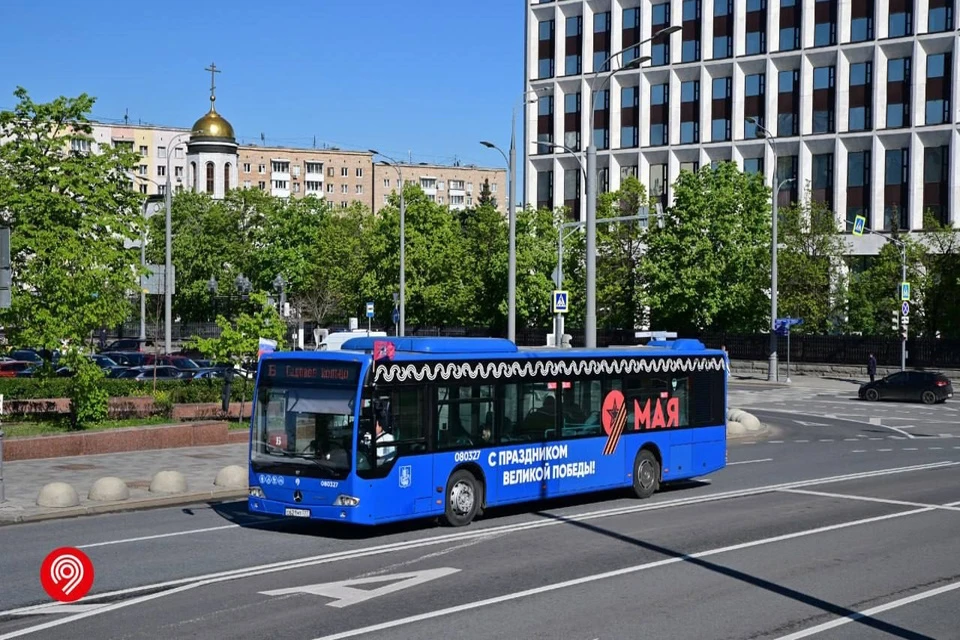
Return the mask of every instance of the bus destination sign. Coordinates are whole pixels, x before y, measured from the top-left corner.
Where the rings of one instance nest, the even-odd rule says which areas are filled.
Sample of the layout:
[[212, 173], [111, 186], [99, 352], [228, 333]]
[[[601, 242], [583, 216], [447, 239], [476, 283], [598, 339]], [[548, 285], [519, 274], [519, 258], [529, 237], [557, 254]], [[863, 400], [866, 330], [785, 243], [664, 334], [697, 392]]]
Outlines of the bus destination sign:
[[351, 363], [308, 361], [273, 361], [264, 363], [264, 372], [266, 380], [275, 384], [296, 382], [318, 384], [356, 384], [359, 372], [359, 366]]

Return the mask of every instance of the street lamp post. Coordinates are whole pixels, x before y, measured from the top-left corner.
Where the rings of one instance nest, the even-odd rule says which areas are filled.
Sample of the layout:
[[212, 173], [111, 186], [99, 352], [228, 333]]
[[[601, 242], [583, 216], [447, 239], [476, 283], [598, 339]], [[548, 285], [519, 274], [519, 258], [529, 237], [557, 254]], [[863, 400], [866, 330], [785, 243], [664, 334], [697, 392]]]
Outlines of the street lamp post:
[[389, 161], [384, 163], [392, 167], [396, 170], [398, 177], [400, 200], [400, 252], [399, 297], [399, 323], [398, 332], [399, 336], [405, 336], [405, 214], [404, 183], [402, 174], [397, 161], [390, 157], [371, 149], [370, 153], [384, 157]]
[[[597, 78], [604, 77], [601, 87], [618, 72], [635, 68], [649, 60], [649, 56], [635, 58], [619, 69], [595, 73], [590, 85], [590, 108], [588, 112], [588, 145], [586, 151], [586, 169], [587, 173], [586, 188], [586, 285], [585, 346], [589, 348], [596, 348], [596, 222], [597, 178], [596, 157], [597, 151], [594, 139], [594, 120], [593, 113]], [[636, 49], [646, 43], [672, 34], [682, 29], [675, 25], [660, 30], [647, 39], [613, 54], [600, 65], [600, 69], [605, 69], [612, 60], [626, 51]]]
[[[159, 198], [156, 196], [148, 196], [143, 205], [143, 223], [144, 227], [141, 234], [140, 245], [140, 260], [141, 274], [139, 279], [140, 289], [140, 317], [139, 338], [142, 344], [146, 341], [146, 292], [143, 285], [143, 271], [146, 267], [146, 255], [145, 251], [147, 222], [149, 215], [148, 211], [151, 203], [156, 203]], [[159, 205], [155, 204], [156, 209], [159, 209]]]
[[214, 322], [216, 321], [217, 313], [217, 301], [218, 283], [215, 277], [211, 276], [207, 283], [207, 290], [211, 295], [213, 303], [214, 317]]
[[184, 132], [173, 137], [168, 144], [166, 161], [165, 204], [165, 261], [164, 290], [165, 322], [165, 353], [170, 354], [172, 350], [172, 289], [173, 279], [172, 256], [172, 185], [170, 173], [170, 157], [175, 152], [176, 146], [175, 142], [181, 138], [190, 136], [190, 132]]
[[511, 134], [509, 157], [499, 147], [488, 141], [481, 141], [482, 146], [499, 151], [508, 165], [508, 297], [508, 339], [515, 342], [516, 336], [516, 123], [517, 109], [522, 104], [525, 108], [528, 103], [536, 102], [538, 98], [528, 99], [529, 93], [541, 91], [541, 89], [524, 91], [520, 100], [512, 109]]
[[771, 299], [770, 350], [768, 370], [768, 381], [775, 381], [779, 379], [778, 362], [778, 336], [776, 330], [776, 322], [778, 311], [778, 207], [780, 189], [786, 184], [793, 182], [794, 178], [787, 178], [782, 181], [778, 181], [778, 155], [775, 136], [754, 117], [748, 117], [745, 121], [756, 126], [757, 136], [765, 139], [770, 146], [774, 157], [773, 180], [771, 243]]

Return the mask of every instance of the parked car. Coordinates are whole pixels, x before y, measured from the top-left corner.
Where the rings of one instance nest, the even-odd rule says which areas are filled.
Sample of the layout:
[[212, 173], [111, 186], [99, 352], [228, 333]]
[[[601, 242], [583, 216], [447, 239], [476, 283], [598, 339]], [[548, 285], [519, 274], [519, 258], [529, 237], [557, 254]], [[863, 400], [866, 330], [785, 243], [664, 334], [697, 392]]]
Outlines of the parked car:
[[108, 344], [105, 348], [101, 350], [102, 353], [109, 352], [142, 352], [145, 345], [145, 341], [135, 338], [129, 338], [116, 340]]
[[196, 370], [201, 368], [192, 360], [184, 356], [174, 355], [163, 355], [145, 354], [143, 365], [154, 365], [171, 366], [181, 370]]
[[859, 389], [859, 398], [872, 401], [883, 400], [919, 401], [927, 404], [933, 404], [943, 402], [952, 397], [953, 391], [951, 381], [941, 373], [926, 371], [901, 371], [863, 385]]
[[118, 365], [126, 367], [145, 366], [145, 354], [138, 352], [131, 352], [111, 351], [109, 352], [103, 352], [98, 355], [107, 357], [114, 361]]
[[17, 377], [22, 372], [31, 369], [39, 364], [34, 361], [22, 361], [10, 360], [12, 361], [0, 362], [0, 377]]
[[155, 376], [158, 380], [165, 380], [182, 379], [184, 374], [178, 369], [171, 366], [144, 366], [130, 368], [116, 376], [118, 379], [152, 380]]
[[88, 358], [90, 359], [102, 369], [106, 370], [112, 368], [118, 366], [118, 363], [112, 359], [102, 354], [97, 354], [95, 355], [89, 355]]

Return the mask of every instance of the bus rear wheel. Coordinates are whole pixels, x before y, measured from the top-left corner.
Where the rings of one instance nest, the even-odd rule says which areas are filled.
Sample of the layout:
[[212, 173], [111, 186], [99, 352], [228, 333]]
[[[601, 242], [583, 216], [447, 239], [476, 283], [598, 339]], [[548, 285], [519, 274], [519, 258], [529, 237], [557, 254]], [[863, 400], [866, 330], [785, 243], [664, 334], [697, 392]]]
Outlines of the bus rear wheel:
[[482, 493], [481, 484], [473, 474], [464, 469], [460, 469], [449, 477], [446, 489], [445, 511], [443, 519], [448, 526], [457, 527], [468, 525], [476, 516], [480, 508]]
[[634, 467], [633, 488], [634, 493], [638, 498], [643, 499], [651, 497], [659, 488], [660, 476], [660, 465], [653, 453], [646, 448], [638, 452]]

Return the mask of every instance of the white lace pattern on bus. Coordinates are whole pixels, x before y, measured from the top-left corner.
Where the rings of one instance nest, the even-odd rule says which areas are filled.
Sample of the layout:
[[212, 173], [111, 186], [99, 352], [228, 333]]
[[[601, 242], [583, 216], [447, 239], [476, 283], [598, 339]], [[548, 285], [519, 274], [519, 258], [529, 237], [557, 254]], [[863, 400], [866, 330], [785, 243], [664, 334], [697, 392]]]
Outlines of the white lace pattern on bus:
[[715, 357], [683, 358], [640, 358], [600, 360], [522, 360], [507, 362], [476, 362], [409, 364], [380, 364], [376, 367], [375, 382], [405, 382], [409, 381], [465, 379], [493, 379], [519, 377], [561, 377], [648, 373], [665, 373], [725, 370], [724, 358]]

